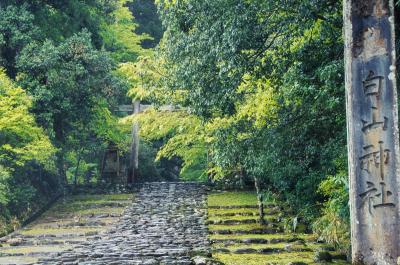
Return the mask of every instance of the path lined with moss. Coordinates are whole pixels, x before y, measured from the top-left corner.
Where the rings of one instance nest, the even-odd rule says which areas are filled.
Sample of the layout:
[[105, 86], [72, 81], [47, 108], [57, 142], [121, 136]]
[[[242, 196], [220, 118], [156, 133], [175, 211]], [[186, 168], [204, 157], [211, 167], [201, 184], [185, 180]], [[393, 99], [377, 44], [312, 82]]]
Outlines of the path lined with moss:
[[173, 264], [187, 265], [192, 264], [192, 257], [200, 253], [204, 254], [210, 251], [207, 236], [207, 228], [205, 223], [206, 215], [206, 193], [204, 188], [201, 184], [191, 183], [161, 183], [144, 183], [134, 196], [134, 200], [125, 211], [120, 220], [102, 235], [87, 242], [83, 242], [77, 245], [72, 249], [40, 260], [39, 264], [89, 264], [93, 265], [98, 264], [117, 265], [131, 264], [146, 265]]
[[75, 247], [75, 246], [89, 241], [97, 237], [106, 231], [111, 226], [118, 221], [127, 206], [132, 203], [132, 194], [118, 194], [108, 195], [105, 194], [101, 195], [81, 195], [68, 197], [60, 200], [35, 221], [26, 227], [15, 232], [1, 239], [0, 256], [0, 264], [36, 264], [38, 260]]
[[278, 205], [274, 203], [267, 204], [265, 208], [267, 225], [262, 225], [259, 223], [256, 194], [252, 192], [222, 192], [208, 195], [208, 221], [210, 233], [209, 237], [212, 243], [213, 251], [213, 256], [227, 265], [250, 265], [281, 264], [285, 265], [290, 264], [316, 264], [315, 260], [316, 256], [325, 253], [328, 257], [332, 257], [332, 261], [324, 264], [347, 264], [343, 257], [334, 252], [328, 245], [316, 242], [316, 238], [311, 234], [299, 233], [291, 233], [285, 232], [283, 221], [286, 212]]
[[242, 265], [289, 264], [293, 265], [316, 264], [315, 257], [317, 253], [327, 253], [333, 260], [325, 264], [348, 264], [329, 246], [317, 241], [313, 234], [287, 232], [284, 228], [285, 209], [276, 203], [268, 203], [265, 208], [266, 226], [259, 223], [256, 197], [253, 192], [224, 192], [207, 194], [203, 185], [195, 183], [145, 183], [135, 194], [95, 195], [73, 196], [59, 202], [32, 224], [0, 240], [0, 264], [94, 264], [145, 264], [149, 265], [170, 264], [193, 265], [193, 257], [199, 255], [206, 256], [212, 252], [213, 257], [227, 265]]

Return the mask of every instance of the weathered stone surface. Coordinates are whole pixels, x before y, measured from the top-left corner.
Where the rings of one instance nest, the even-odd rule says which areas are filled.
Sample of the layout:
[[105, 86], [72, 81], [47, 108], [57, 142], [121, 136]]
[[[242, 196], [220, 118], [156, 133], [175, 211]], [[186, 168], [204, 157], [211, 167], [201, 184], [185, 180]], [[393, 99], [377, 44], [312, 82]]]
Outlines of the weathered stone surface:
[[209, 258], [200, 256], [196, 256], [192, 258], [192, 264], [195, 265], [223, 265], [223, 263], [219, 261]]
[[247, 248], [240, 248], [242, 249], [237, 249], [232, 252], [235, 254], [246, 254], [257, 253], [257, 249]]
[[247, 238], [249, 239], [245, 239], [241, 240], [241, 243], [250, 244], [267, 244], [268, 242], [268, 240], [267, 239], [255, 238]]
[[[75, 246], [72, 250], [63, 252], [52, 258], [63, 264], [76, 264], [144, 264], [153, 265], [164, 264], [176, 264], [187, 265], [192, 264], [191, 253], [211, 253], [207, 237], [208, 231], [205, 223], [206, 215], [206, 198], [205, 187], [196, 183], [145, 183], [139, 189], [132, 204], [126, 210], [117, 224], [105, 233], [91, 239], [87, 242]], [[48, 260], [40, 260], [38, 264], [55, 264]]]
[[345, 0], [344, 2], [346, 79], [346, 91], [349, 163], [350, 199], [353, 263], [370, 265], [374, 264], [391, 265], [396, 264], [396, 260], [400, 255], [400, 217], [399, 196], [400, 172], [398, 116], [396, 80], [396, 62], [394, 28], [394, 0]]

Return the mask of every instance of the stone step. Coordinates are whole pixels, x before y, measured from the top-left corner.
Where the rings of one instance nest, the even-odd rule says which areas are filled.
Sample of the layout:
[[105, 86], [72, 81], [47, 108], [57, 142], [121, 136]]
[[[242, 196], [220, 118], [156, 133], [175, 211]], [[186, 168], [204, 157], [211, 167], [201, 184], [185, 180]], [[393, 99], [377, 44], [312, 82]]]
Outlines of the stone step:
[[71, 202], [66, 209], [68, 210], [68, 208], [80, 208], [89, 209], [106, 207], [121, 208], [125, 207], [131, 204], [133, 202], [131, 201], [119, 200], [121, 201], [117, 201], [97, 202], [82, 203], [78, 202]]
[[266, 254], [264, 255], [272, 254], [281, 253], [300, 252], [312, 252], [314, 251], [310, 248], [304, 247], [294, 247], [289, 249], [283, 248], [272, 248], [274, 247], [268, 248], [253, 248], [249, 247], [251, 248], [240, 248], [234, 249], [222, 248], [214, 249], [213, 252], [215, 253], [246, 254]]
[[33, 257], [40, 258], [48, 256], [50, 254], [54, 254], [59, 252], [39, 252], [21, 253], [5, 253], [0, 251], [0, 257], [8, 257], [11, 261], [13, 258], [14, 257]]
[[208, 206], [208, 209], [258, 209], [258, 206], [256, 205], [231, 205], [227, 206]]
[[[67, 213], [58, 213], [54, 214], [50, 217], [49, 218], [45, 217], [39, 221], [44, 222], [48, 222], [46, 223], [57, 222], [58, 219], [59, 220], [72, 219], [78, 216], [79, 218], [84, 219], [89, 219], [93, 218], [97, 219], [104, 218], [121, 218], [123, 215], [122, 211], [114, 211], [116, 212], [108, 213], [85, 213], [81, 214]], [[120, 208], [110, 208], [113, 209], [117, 210]], [[92, 209], [95, 210], [97, 209]]]
[[234, 212], [230, 213], [208, 213], [208, 216], [211, 217], [224, 217], [241, 216], [258, 216], [258, 213], [256, 212], [241, 212], [243, 213], [237, 212], [238, 213]]
[[[213, 205], [212, 206], [208, 206], [208, 209], [258, 209], [258, 205], [225, 205], [221, 206]], [[277, 205], [273, 204], [266, 204], [265, 206], [264, 204], [264, 209], [269, 209], [278, 207]]]
[[236, 220], [226, 219], [228, 220], [223, 220], [219, 219], [221, 220], [208, 220], [207, 219], [206, 224], [217, 225], [233, 225], [248, 224], [252, 224], [259, 223], [259, 220], [255, 219], [250, 219]]
[[[211, 209], [213, 210], [207, 212], [208, 217], [222, 217], [243, 216], [258, 216], [259, 214], [257, 210], [253, 208], [236, 208], [231, 209]], [[282, 213], [282, 211], [278, 209], [273, 208], [271, 209], [266, 209], [264, 213], [265, 216], [269, 216], [278, 215]], [[241, 210], [243, 210], [248, 210], [247, 211], [243, 211]], [[221, 210], [222, 211], [217, 211], [217, 210]], [[251, 210], [253, 211], [248, 211], [249, 210]], [[231, 211], [226, 211], [229, 210]]]
[[111, 265], [128, 264], [143, 264], [152, 265], [167, 264], [171, 265], [175, 264], [186, 265], [192, 264], [189, 253], [195, 249], [207, 247], [211, 253], [210, 245], [207, 238], [208, 232], [205, 222], [206, 216], [206, 192], [201, 186], [169, 183], [144, 184], [135, 195], [132, 203], [125, 211], [123, 215], [113, 227], [102, 233], [99, 239], [75, 245], [71, 251], [66, 251], [57, 256], [51, 256], [38, 262], [38, 264], [77, 264], [88, 265], [107, 264]]
[[262, 238], [252, 238], [232, 239], [211, 239], [211, 243], [217, 244], [219, 243], [223, 243], [224, 245], [241, 244], [267, 244], [286, 243], [290, 243], [298, 241], [305, 243], [305, 239], [295, 238], [279, 238], [277, 234], [277, 237], [275, 238], [266, 239]]
[[[70, 233], [66, 232], [64, 233], [52, 234], [32, 235], [28, 235], [20, 234], [16, 235], [13, 239], [17, 239], [21, 244], [25, 241], [37, 240], [42, 239], [53, 239], [68, 238], [85, 237], [89, 237], [98, 235], [102, 233], [101, 231], [78, 232]], [[7, 241], [6, 244], [10, 244], [10, 241]], [[16, 241], [12, 240], [12, 243]], [[16, 245], [20, 245], [18, 244], [13, 244]]]
[[[107, 226], [113, 223], [113, 221], [109, 221], [107, 222], [103, 221], [100, 219], [90, 219], [87, 221], [76, 221], [72, 220], [69, 222], [59, 222], [41, 223], [40, 225], [36, 225], [35, 228], [47, 229], [62, 228], [68, 228], [89, 227], [102, 227]], [[115, 222], [119, 219], [115, 218]], [[106, 218], [101, 218], [104, 219]]]
[[65, 251], [71, 248], [71, 246], [63, 245], [43, 245], [41, 246], [28, 246], [8, 247], [4, 247], [0, 249], [0, 257], [9, 257], [20, 256], [41, 257], [45, 257], [54, 253], [58, 253], [64, 251]]
[[[254, 219], [214, 219], [208, 220], [207, 219], [206, 224], [211, 225], [231, 225], [252, 224], [259, 224], [261, 220], [257, 219], [252, 218]], [[268, 219], [266, 218], [265, 220], [266, 224], [272, 225], [275, 226], [279, 226], [280, 222], [279, 222], [278, 218], [272, 218]]]
[[0, 257], [0, 265], [32, 265], [37, 263], [38, 257], [19, 256], [14, 256], [12, 257]]
[[[59, 245], [70, 244], [68, 245], [74, 244], [78, 244], [82, 242], [85, 242], [94, 237], [78, 237], [74, 236], [76, 237], [64, 237], [66, 238], [60, 237], [54, 237], [42, 238], [44, 237], [38, 238], [32, 238], [18, 241], [18, 243], [14, 242], [14, 244], [8, 244], [11, 246], [37, 246], [48, 245], [52, 246], [55, 245]], [[0, 248], [0, 252], [1, 250], [3, 248]]]
[[282, 229], [276, 228], [259, 228], [255, 229], [248, 229], [244, 230], [240, 229], [222, 229], [218, 230], [218, 229], [213, 230], [209, 230], [209, 233], [212, 234], [226, 234], [224, 235], [231, 234], [239, 234], [237, 235], [244, 234], [274, 234], [281, 233], [282, 231]]

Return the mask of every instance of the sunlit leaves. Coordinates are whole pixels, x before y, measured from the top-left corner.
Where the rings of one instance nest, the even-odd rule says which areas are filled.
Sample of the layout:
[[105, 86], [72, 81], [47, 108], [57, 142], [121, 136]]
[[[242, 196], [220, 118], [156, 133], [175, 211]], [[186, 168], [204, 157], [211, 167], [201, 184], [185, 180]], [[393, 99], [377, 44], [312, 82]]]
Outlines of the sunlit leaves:
[[131, 122], [139, 122], [140, 134], [141, 138], [148, 141], [156, 141], [163, 140], [164, 143], [158, 151], [156, 159], [178, 157], [182, 159], [183, 163], [181, 170], [181, 174], [187, 174], [190, 169], [197, 168], [198, 173], [195, 177], [198, 179], [205, 176], [206, 170], [206, 156], [207, 152], [205, 140], [205, 128], [199, 118], [193, 115], [188, 114], [185, 110], [169, 111], [158, 111], [154, 109], [149, 109], [144, 112], [139, 114], [132, 121], [132, 117], [121, 120], [121, 124], [126, 124], [128, 131]]
[[252, 121], [257, 128], [266, 127], [274, 125], [277, 121], [278, 117], [277, 114], [279, 109], [278, 98], [276, 91], [270, 81], [264, 78], [260, 79], [256, 79], [250, 76], [246, 76], [241, 84], [238, 89], [238, 92], [244, 94], [244, 101], [237, 104], [237, 119], [244, 119], [248, 121]]
[[183, 90], [171, 90], [166, 84], [168, 79], [165, 62], [162, 58], [156, 58], [156, 56], [149, 56], [147, 57], [140, 57], [138, 61], [133, 63], [134, 62], [120, 64], [117, 73], [127, 82], [129, 87], [128, 94], [133, 100], [142, 100], [158, 105], [172, 104], [181, 106], [184, 105], [187, 93]]
[[149, 54], [150, 50], [143, 49], [140, 45], [143, 40], [150, 39], [149, 35], [138, 35], [134, 32], [138, 25], [134, 22], [134, 18], [126, 4], [132, 1], [124, 0], [118, 0], [116, 10], [112, 13], [113, 19], [112, 23], [103, 22], [101, 34], [103, 38], [105, 48], [110, 51], [112, 55], [117, 62], [122, 62], [135, 61], [139, 55]]
[[2, 69], [0, 72], [0, 165], [6, 166], [11, 170], [18, 166], [24, 166], [27, 161], [35, 161], [49, 168], [53, 167], [52, 160], [56, 151], [42, 129], [36, 125], [35, 119], [29, 111], [31, 104], [31, 100], [22, 89], [14, 85], [12, 81], [6, 76]]

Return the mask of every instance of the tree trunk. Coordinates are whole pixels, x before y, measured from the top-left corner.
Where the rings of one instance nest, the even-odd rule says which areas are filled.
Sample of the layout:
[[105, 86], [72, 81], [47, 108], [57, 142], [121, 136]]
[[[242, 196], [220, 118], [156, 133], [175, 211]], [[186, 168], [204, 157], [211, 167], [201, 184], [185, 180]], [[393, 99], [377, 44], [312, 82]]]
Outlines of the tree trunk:
[[56, 143], [59, 150], [57, 153], [57, 159], [56, 164], [59, 176], [64, 183], [64, 185], [68, 185], [68, 182], [65, 169], [64, 168], [65, 161], [64, 156], [64, 137], [63, 124], [63, 120], [61, 114], [59, 114], [54, 116], [53, 123], [53, 128], [55, 135]]
[[259, 181], [260, 180], [256, 177], [254, 177], [254, 183], [256, 190], [257, 197], [258, 207], [259, 216], [260, 224], [264, 224], [266, 223], [264, 217], [264, 208], [263, 197], [260, 186]]

